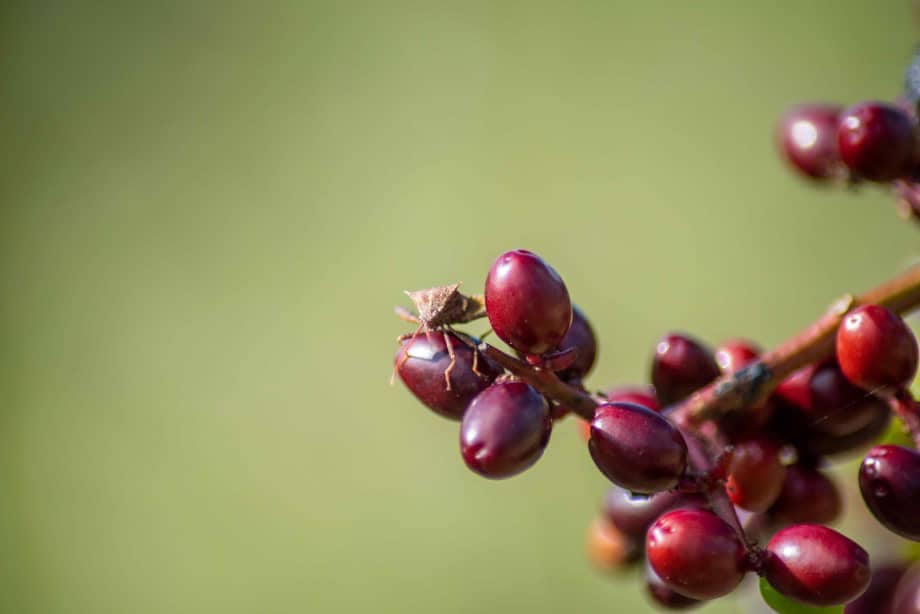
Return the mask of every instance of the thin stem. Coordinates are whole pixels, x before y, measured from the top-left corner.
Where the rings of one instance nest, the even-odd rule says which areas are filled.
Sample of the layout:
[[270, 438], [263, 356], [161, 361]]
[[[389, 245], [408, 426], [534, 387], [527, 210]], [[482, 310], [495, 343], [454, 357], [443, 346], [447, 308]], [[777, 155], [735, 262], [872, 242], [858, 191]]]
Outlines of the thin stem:
[[586, 392], [563, 382], [550, 370], [538, 366], [534, 367], [523, 361], [509, 355], [497, 348], [463, 333], [457, 333], [461, 338], [477, 351], [481, 353], [508, 371], [517, 376], [538, 390], [545, 396], [563, 405], [586, 420], [592, 420], [598, 403]]

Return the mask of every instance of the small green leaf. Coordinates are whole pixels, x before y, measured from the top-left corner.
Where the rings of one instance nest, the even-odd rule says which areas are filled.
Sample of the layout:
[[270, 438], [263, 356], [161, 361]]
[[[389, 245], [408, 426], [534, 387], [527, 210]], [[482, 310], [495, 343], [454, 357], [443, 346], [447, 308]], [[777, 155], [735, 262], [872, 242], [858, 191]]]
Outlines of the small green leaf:
[[776, 612], [780, 614], [843, 614], [843, 606], [819, 607], [808, 605], [784, 596], [779, 593], [762, 577], [760, 580], [760, 592], [765, 602]]

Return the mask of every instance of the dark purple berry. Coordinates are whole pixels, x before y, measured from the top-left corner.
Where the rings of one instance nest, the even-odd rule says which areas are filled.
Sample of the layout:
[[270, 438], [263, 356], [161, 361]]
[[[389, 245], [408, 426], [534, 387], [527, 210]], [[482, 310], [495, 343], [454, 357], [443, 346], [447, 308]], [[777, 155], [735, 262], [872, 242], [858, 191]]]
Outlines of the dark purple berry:
[[542, 455], [549, 440], [552, 424], [549, 406], [544, 397], [528, 384], [517, 381], [508, 381], [494, 384], [482, 392], [473, 400], [463, 418], [460, 431], [460, 445], [463, 458], [469, 468], [484, 477], [496, 479], [510, 477], [531, 467]]
[[[444, 332], [436, 331], [427, 335], [421, 334], [402, 343], [394, 358], [400, 378], [411, 392], [425, 405], [437, 413], [450, 419], [459, 420], [474, 397], [488, 387], [501, 372], [499, 368], [481, 355], [476, 358], [478, 374], [473, 371], [474, 356], [472, 349], [451, 333], [446, 333], [456, 358], [452, 368]], [[450, 378], [449, 390], [445, 373]]]
[[666, 336], [657, 343], [651, 371], [651, 379], [657, 395], [661, 403], [667, 406], [682, 400], [718, 377], [721, 371], [710, 350], [695, 339], [687, 335], [674, 333]]
[[645, 569], [646, 585], [647, 593], [654, 604], [666, 610], [672, 610], [676, 611], [685, 610], [701, 605], [703, 601], [685, 596], [671, 589], [655, 572], [646, 561]]
[[646, 545], [647, 558], [651, 566], [665, 584], [682, 595], [696, 599], [712, 599], [731, 593], [742, 580], [744, 573], [744, 547], [735, 531], [723, 520], [711, 512], [697, 509], [682, 509], [669, 512], [660, 517], [648, 530]]
[[837, 360], [843, 373], [851, 382], [864, 389], [872, 391], [883, 389], [895, 390], [907, 386], [913, 379], [918, 369], [918, 343], [911, 330], [898, 315], [883, 307], [875, 305], [863, 305], [846, 315], [837, 332], [836, 343]]
[[764, 576], [773, 588], [784, 595], [811, 605], [828, 606], [847, 603], [862, 593], [869, 584], [870, 574], [869, 556], [865, 550], [845, 536], [829, 528], [814, 524], [801, 524], [788, 527], [777, 532], [767, 545], [764, 572]]
[[842, 501], [840, 493], [834, 482], [818, 469], [806, 465], [796, 464], [788, 467], [780, 494], [769, 510], [769, 516], [774, 523], [781, 525], [804, 523], [827, 524], [834, 522], [840, 515], [842, 508]]
[[703, 509], [709, 507], [705, 497], [699, 494], [687, 494], [674, 491], [666, 491], [647, 496], [635, 494], [614, 485], [605, 497], [603, 509], [605, 516], [623, 533], [636, 539], [644, 539], [649, 526], [663, 514], [674, 509], [694, 508]]
[[[898, 614], [890, 608], [894, 602], [895, 591], [899, 581], [904, 575], [906, 571], [905, 565], [898, 563], [881, 564], [873, 568], [869, 586], [860, 596], [846, 605], [844, 609], [844, 614]], [[920, 602], [917, 607], [920, 609]]]
[[915, 149], [914, 126], [909, 116], [894, 105], [878, 102], [863, 102], [846, 110], [841, 114], [838, 124], [838, 148], [841, 160], [857, 175], [872, 181], [885, 182], [907, 175], [914, 161]]
[[840, 106], [828, 104], [805, 104], [790, 109], [781, 120], [778, 131], [780, 147], [788, 163], [805, 177], [815, 180], [827, 180], [839, 175], [842, 167], [837, 148], [837, 128], [839, 115], [842, 110]]
[[621, 402], [602, 404], [597, 408], [591, 426], [589, 450], [594, 461], [602, 473], [617, 485], [637, 493], [652, 493], [673, 488], [686, 469], [687, 447], [679, 430], [670, 422], [659, 414], [643, 406]]
[[535, 254], [525, 250], [515, 250], [504, 253], [496, 259], [487, 276], [485, 287], [486, 309], [490, 323], [497, 336], [513, 348], [525, 354], [542, 355], [554, 349], [562, 341], [572, 322], [573, 312], [568, 292], [564, 283], [556, 271]]
[[880, 523], [893, 532], [910, 540], [920, 541], [920, 452], [896, 445], [880, 445], [869, 451], [861, 465], [859, 473], [859, 483], [862, 496], [867, 506]]
[[597, 353], [597, 343], [595, 334], [588, 320], [580, 309], [573, 305], [573, 315], [571, 325], [558, 346], [559, 351], [575, 347], [576, 355], [574, 364], [564, 370], [557, 372], [557, 376], [564, 381], [579, 380], [583, 378], [590, 372], [594, 365]]
[[778, 497], [783, 487], [786, 470], [780, 459], [780, 445], [764, 435], [739, 442], [735, 444], [726, 485], [726, 489], [732, 502], [736, 505], [747, 510], [757, 512], [766, 511]]

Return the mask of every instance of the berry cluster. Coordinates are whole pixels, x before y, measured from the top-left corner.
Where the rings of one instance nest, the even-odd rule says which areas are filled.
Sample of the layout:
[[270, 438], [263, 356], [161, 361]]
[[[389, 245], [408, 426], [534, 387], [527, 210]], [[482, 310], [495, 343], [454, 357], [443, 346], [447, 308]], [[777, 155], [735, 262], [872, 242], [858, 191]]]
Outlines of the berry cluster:
[[[863, 454], [856, 482], [866, 506], [882, 527], [906, 540], [920, 541], [920, 405], [907, 389], [918, 373], [918, 342], [899, 314], [920, 307], [920, 268], [912, 269], [862, 296], [837, 302], [818, 322], [766, 354], [752, 342], [736, 338], [712, 348], [688, 334], [672, 332], [654, 345], [649, 385], [590, 391], [583, 384], [597, 357], [597, 337], [585, 313], [573, 304], [564, 281], [550, 265], [531, 251], [515, 250], [499, 255], [486, 276], [484, 296], [464, 296], [457, 284], [408, 293], [417, 311], [398, 310], [401, 316], [419, 325], [413, 334], [400, 337], [393, 368], [410, 391], [433, 412], [459, 422], [460, 452], [467, 467], [491, 480], [511, 477], [533, 466], [543, 454], [556, 424], [575, 413], [593, 463], [613, 485], [588, 531], [588, 557], [603, 570], [617, 569], [644, 562], [647, 591], [652, 602], [665, 609], [683, 609], [732, 593], [749, 573], [760, 575], [763, 594], [817, 606], [848, 604], [846, 612], [911, 612], [892, 604], [919, 603], [920, 563], [911, 570], [903, 563], [871, 567], [868, 553], [854, 541], [827, 526], [841, 516], [841, 491], [825, 470], [840, 455]], [[895, 105], [863, 103], [846, 110], [830, 105], [797, 106], [780, 124], [782, 150], [793, 167], [812, 180], [895, 182], [912, 190], [919, 159], [916, 114]], [[486, 317], [493, 333], [512, 350], [509, 354], [456, 327]], [[895, 414], [915, 445], [874, 445], [886, 431]]]

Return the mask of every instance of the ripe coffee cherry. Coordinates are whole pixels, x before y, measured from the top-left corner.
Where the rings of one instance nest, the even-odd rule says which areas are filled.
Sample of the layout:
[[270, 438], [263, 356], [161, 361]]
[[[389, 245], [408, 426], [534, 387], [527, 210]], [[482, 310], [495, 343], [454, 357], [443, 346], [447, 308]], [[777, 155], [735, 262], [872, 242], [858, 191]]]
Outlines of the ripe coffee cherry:
[[439, 331], [427, 335], [421, 334], [402, 343], [394, 358], [400, 378], [411, 392], [425, 405], [437, 413], [450, 419], [459, 420], [474, 397], [489, 386], [502, 371], [482, 355], [477, 358], [477, 375], [473, 370], [473, 350], [451, 333], [446, 333], [456, 358], [453, 367], [449, 373], [451, 386], [448, 391], [445, 376], [451, 362], [445, 339], [445, 334]]
[[814, 524], [798, 524], [778, 531], [769, 542], [766, 548], [764, 575], [770, 585], [783, 595], [812, 605], [823, 606], [843, 604], [852, 600], [863, 592], [868, 585], [870, 577], [869, 555], [859, 545], [843, 535], [829, 528]]
[[485, 287], [485, 300], [488, 317], [495, 334], [513, 348], [526, 354], [541, 355], [553, 349], [562, 341], [572, 322], [573, 312], [567, 289], [558, 273], [537, 255], [525, 250], [515, 250], [504, 253], [496, 259], [487, 276]]
[[855, 309], [846, 316], [837, 331], [836, 344], [837, 357], [841, 370], [850, 381], [865, 390], [888, 389], [898, 389], [909, 385], [916, 374], [918, 366], [918, 346], [916, 338], [901, 318], [886, 308], [875, 305], [864, 305]]
[[576, 356], [574, 364], [563, 371], [557, 372], [557, 376], [564, 381], [579, 380], [587, 375], [593, 367], [596, 359], [597, 349], [597, 343], [595, 334], [588, 320], [580, 309], [573, 305], [573, 315], [571, 325], [558, 346], [558, 350], [565, 350], [569, 348], [575, 348]]
[[907, 174], [914, 160], [915, 150], [914, 127], [908, 115], [894, 105], [878, 102], [864, 102], [849, 108], [841, 114], [838, 125], [838, 148], [841, 159], [856, 174], [868, 180], [882, 182], [894, 180]]
[[752, 342], [745, 340], [733, 340], [721, 344], [715, 349], [714, 357], [717, 364], [723, 373], [731, 373], [740, 369], [757, 360], [760, 354], [760, 350]]
[[863, 461], [859, 473], [859, 483], [862, 496], [867, 506], [880, 523], [893, 532], [910, 540], [920, 541], [920, 452], [899, 446], [891, 445], [881, 445], [871, 449]]
[[718, 377], [721, 372], [710, 350], [695, 339], [687, 335], [674, 333], [666, 336], [658, 342], [652, 362], [651, 379], [657, 395], [661, 403], [667, 406], [680, 401]]
[[888, 414], [887, 404], [853, 385], [847, 378], [836, 363], [831, 362], [819, 365], [814, 365], [796, 372], [782, 383], [776, 391], [777, 396], [794, 404], [801, 415], [799, 420], [787, 415], [793, 422], [800, 422], [794, 426], [800, 433], [789, 432], [793, 438], [801, 439], [802, 429], [837, 438], [850, 436], [877, 422], [880, 413]]
[[597, 408], [591, 426], [589, 449], [591, 456], [602, 473], [617, 485], [637, 493], [652, 493], [669, 489], [675, 486], [686, 468], [687, 448], [682, 436], [675, 426], [659, 414], [642, 406], [623, 402], [602, 404]]
[[649, 496], [637, 495], [615, 485], [608, 493], [604, 501], [603, 512], [608, 520], [626, 535], [638, 540], [644, 540], [647, 530], [652, 523], [664, 513], [674, 509], [684, 509], [689, 508], [706, 509], [708, 504], [704, 496], [697, 494], [686, 494], [673, 491], [660, 492]]
[[473, 400], [463, 417], [460, 432], [460, 445], [463, 458], [469, 468], [482, 476], [494, 479], [507, 478], [523, 471], [530, 467], [541, 457], [550, 437], [552, 422], [548, 403], [537, 391], [527, 384], [519, 381], [508, 381], [491, 385]]
[[608, 572], [623, 569], [631, 563], [636, 561], [641, 551], [639, 543], [625, 535], [613, 525], [603, 515], [594, 519], [589, 527], [586, 538], [586, 552], [589, 560], [599, 570]]
[[838, 488], [830, 478], [815, 468], [801, 464], [787, 466], [785, 479], [779, 496], [769, 510], [769, 516], [774, 523], [781, 525], [803, 523], [830, 524], [838, 518], [842, 509], [842, 500]]
[[759, 512], [766, 511], [779, 496], [785, 480], [786, 468], [780, 460], [780, 447], [772, 439], [761, 436], [737, 443], [734, 448], [726, 488], [732, 502], [740, 507], [750, 511]]
[[871, 413], [866, 425], [847, 435], [837, 436], [818, 431], [809, 432], [805, 446], [810, 453], [821, 455], [838, 455], [844, 453], [853, 454], [873, 445], [887, 430], [891, 420], [891, 411], [886, 404], [873, 397], [871, 403], [867, 402], [867, 409]]
[[811, 397], [811, 406], [805, 408], [810, 421], [809, 425], [814, 431], [838, 437], [850, 435], [874, 422], [879, 412], [888, 409], [887, 404], [876, 397], [867, 394], [850, 383], [837, 364], [829, 363], [817, 368], [812, 374], [809, 389]]
[[669, 512], [660, 517], [647, 531], [646, 550], [649, 564], [667, 586], [682, 595], [696, 599], [712, 599], [728, 594], [737, 587], [744, 575], [744, 547], [734, 530], [723, 520], [708, 510], [682, 509]]
[[686, 610], [700, 605], [704, 602], [684, 596], [668, 587], [655, 572], [646, 561], [645, 569], [646, 585], [647, 593], [652, 601], [657, 605], [666, 610], [675, 610], [673, 611]]
[[780, 147], [788, 163], [805, 177], [816, 180], [828, 180], [838, 175], [842, 167], [837, 150], [837, 126], [841, 107], [829, 104], [808, 104], [795, 107], [787, 112], [780, 122], [778, 133]]
[[[906, 568], [902, 563], [889, 563], [874, 567], [868, 588], [857, 598], [846, 605], [844, 609], [844, 614], [897, 614], [897, 611], [891, 609], [895, 594], [895, 590], [899, 581], [904, 575]], [[918, 610], [920, 610], [920, 602], [918, 602]]]

